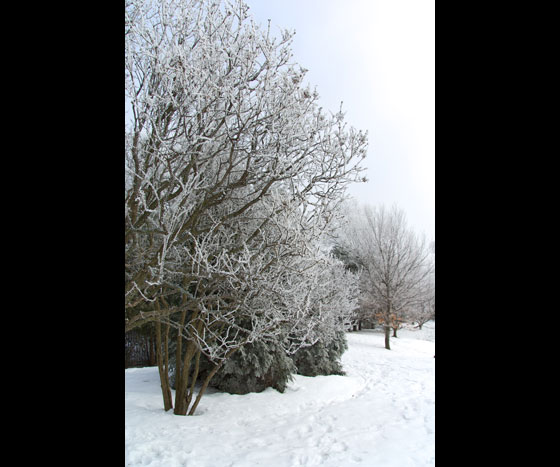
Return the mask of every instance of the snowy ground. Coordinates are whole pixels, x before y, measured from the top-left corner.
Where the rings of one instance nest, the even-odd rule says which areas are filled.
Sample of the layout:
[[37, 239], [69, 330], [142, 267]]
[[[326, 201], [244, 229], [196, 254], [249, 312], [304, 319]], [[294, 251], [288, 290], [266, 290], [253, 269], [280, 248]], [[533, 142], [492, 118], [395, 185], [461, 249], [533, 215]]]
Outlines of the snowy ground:
[[157, 367], [125, 369], [125, 466], [248, 467], [345, 466], [382, 467], [434, 466], [435, 452], [435, 324], [429, 321], [422, 329], [403, 329], [398, 332], [398, 338], [391, 338], [391, 351], [384, 349], [383, 333], [375, 330], [347, 333], [349, 348], [342, 359], [347, 376], [296, 377], [283, 395], [272, 389], [246, 395], [209, 392], [202, 399], [195, 416], [183, 417], [164, 412], [158, 377]]

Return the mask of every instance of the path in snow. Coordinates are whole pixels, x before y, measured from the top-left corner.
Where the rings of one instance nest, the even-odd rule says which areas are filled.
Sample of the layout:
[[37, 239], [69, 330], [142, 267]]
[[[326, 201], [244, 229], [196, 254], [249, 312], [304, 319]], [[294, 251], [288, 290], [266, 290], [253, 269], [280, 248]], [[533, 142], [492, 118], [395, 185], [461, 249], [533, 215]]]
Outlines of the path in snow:
[[272, 389], [243, 396], [212, 392], [203, 397], [195, 417], [179, 417], [163, 412], [157, 371], [156, 367], [125, 370], [125, 459], [128, 466], [248, 467], [345, 466], [393, 466], [398, 467], [434, 465], [435, 395], [434, 323], [427, 323], [422, 330], [400, 330], [398, 338], [391, 338], [391, 351], [384, 349], [383, 333], [375, 331], [364, 331], [347, 334], [349, 349], [341, 358], [347, 376], [295, 377], [283, 395]]

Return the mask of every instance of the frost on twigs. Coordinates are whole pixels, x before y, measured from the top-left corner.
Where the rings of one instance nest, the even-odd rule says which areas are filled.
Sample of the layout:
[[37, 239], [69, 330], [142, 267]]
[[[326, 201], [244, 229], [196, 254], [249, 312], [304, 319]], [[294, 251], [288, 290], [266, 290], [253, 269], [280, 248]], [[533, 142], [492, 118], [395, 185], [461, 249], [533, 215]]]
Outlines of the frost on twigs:
[[[202, 0], [153, 1], [131, 0], [126, 5], [125, 36], [125, 99], [129, 110], [125, 130], [125, 329], [155, 323], [159, 342], [162, 388], [166, 383], [169, 339], [178, 339], [179, 358], [175, 413], [193, 412], [200, 399], [192, 400], [191, 382], [197, 380], [199, 356], [204, 353], [218, 368], [245, 344], [271, 339], [283, 342], [288, 352], [314, 341], [325, 331], [335, 306], [327, 304], [330, 277], [316, 271], [325, 261], [317, 252], [349, 184], [360, 180], [361, 162], [367, 149], [367, 134], [346, 127], [342, 113], [328, 116], [317, 104], [318, 94], [301, 87], [304, 70], [290, 62], [291, 33], [284, 32], [279, 39], [255, 25], [242, 1], [221, 2]], [[321, 293], [308, 294], [317, 284]]]

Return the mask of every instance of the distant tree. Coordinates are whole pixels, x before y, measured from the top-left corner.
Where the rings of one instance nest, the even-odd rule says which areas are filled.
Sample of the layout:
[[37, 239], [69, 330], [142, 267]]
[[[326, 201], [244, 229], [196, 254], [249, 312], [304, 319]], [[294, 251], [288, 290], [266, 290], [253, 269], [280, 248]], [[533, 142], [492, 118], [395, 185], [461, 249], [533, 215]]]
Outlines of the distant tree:
[[421, 302], [426, 294], [426, 285], [433, 268], [430, 258], [429, 251], [423, 238], [419, 238], [407, 226], [404, 212], [395, 207], [389, 210], [383, 206], [376, 208], [366, 206], [362, 209], [354, 211], [342, 232], [339, 240], [342, 247], [352, 255], [361, 266], [361, 285], [363, 297], [383, 324], [385, 331], [385, 347], [390, 350], [390, 328], [396, 329], [404, 318], [403, 313]]
[[435, 300], [429, 300], [421, 303], [418, 307], [418, 311], [415, 317], [415, 321], [419, 329], [422, 329], [422, 326], [427, 322], [435, 318]]
[[[331, 250], [331, 255], [335, 258], [342, 262], [346, 270], [352, 272], [356, 281], [358, 280], [360, 268], [359, 259], [352, 256], [350, 252], [345, 250], [340, 244], [335, 243]], [[353, 311], [352, 315], [348, 317], [349, 324], [347, 330], [361, 330], [363, 320], [371, 316], [371, 310], [369, 310], [367, 304], [362, 300]]]
[[[419, 328], [422, 329], [423, 324], [431, 320], [435, 319], [435, 268], [431, 267], [431, 273], [427, 276], [424, 289], [424, 293], [421, 299], [412, 310], [411, 317], [416, 321]], [[430, 263], [435, 266], [435, 241], [432, 241], [429, 246], [429, 250], [431, 255]]]
[[413, 310], [412, 317], [417, 324], [420, 330], [424, 324], [429, 321], [435, 319], [435, 282], [433, 277], [430, 277], [428, 283], [424, 297], [417, 304]]

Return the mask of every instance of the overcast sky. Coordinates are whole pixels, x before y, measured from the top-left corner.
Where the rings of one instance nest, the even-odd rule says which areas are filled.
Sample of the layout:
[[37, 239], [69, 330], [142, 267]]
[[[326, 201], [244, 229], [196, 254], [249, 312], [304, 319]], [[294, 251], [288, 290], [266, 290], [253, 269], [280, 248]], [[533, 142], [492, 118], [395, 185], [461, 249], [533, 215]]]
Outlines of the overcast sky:
[[435, 0], [245, 0], [254, 19], [263, 26], [271, 19], [271, 30], [277, 32], [282, 28], [296, 31], [292, 47], [294, 55], [293, 60], [308, 70], [306, 81], [317, 88], [323, 108], [337, 112], [342, 101], [348, 124], [369, 133], [369, 148], [366, 160], [368, 183], [356, 185], [350, 192], [361, 203], [390, 206], [396, 204], [405, 211], [410, 227], [420, 234], [425, 233], [428, 240], [435, 240]]

